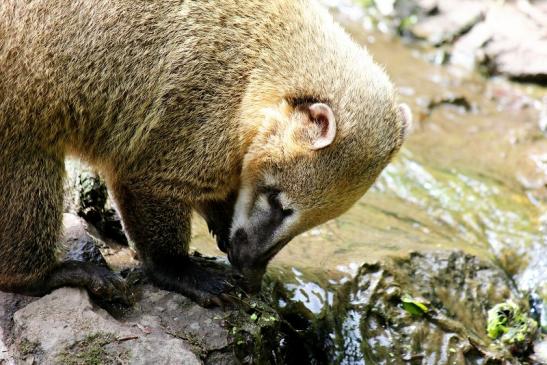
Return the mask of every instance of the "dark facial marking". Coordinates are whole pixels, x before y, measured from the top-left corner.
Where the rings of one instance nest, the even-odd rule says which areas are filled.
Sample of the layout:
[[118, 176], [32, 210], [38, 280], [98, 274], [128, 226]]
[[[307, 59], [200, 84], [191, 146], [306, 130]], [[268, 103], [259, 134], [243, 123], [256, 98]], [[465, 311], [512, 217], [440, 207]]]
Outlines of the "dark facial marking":
[[255, 291], [259, 289], [262, 277], [265, 271], [268, 261], [289, 241], [272, 242], [272, 238], [277, 228], [282, 224], [284, 219], [294, 213], [292, 209], [284, 209], [279, 199], [280, 190], [272, 187], [258, 187], [258, 194], [265, 194], [270, 208], [267, 212], [262, 212], [263, 216], [259, 220], [255, 227], [250, 227], [248, 232], [242, 228], [237, 230], [234, 234], [230, 242], [228, 249], [228, 259], [234, 267], [243, 277], [241, 285], [248, 291]]

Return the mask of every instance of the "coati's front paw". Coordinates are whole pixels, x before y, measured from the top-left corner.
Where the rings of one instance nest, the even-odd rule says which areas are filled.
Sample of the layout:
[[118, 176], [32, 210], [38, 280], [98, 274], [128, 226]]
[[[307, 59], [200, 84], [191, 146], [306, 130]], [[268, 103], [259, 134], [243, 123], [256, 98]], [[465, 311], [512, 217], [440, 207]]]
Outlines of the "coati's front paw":
[[126, 305], [130, 305], [132, 301], [130, 292], [126, 283], [121, 277], [108, 269], [103, 267], [98, 267], [90, 273], [89, 285], [88, 283], [87, 288], [91, 295], [101, 300], [111, 302], [121, 303]]
[[170, 259], [146, 268], [147, 274], [155, 284], [164, 289], [178, 292], [188, 297], [203, 307], [209, 307], [218, 306], [223, 307], [234, 302], [229, 294], [234, 288], [235, 277], [229, 266], [221, 264], [209, 258], [194, 256], [191, 257], [183, 257], [176, 260]]

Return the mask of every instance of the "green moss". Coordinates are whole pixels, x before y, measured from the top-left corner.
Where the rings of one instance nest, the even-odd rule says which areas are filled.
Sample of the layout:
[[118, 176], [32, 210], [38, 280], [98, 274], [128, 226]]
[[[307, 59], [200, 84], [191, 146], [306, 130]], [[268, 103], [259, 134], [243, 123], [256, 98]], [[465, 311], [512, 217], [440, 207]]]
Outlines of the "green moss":
[[30, 341], [26, 339], [24, 339], [19, 343], [18, 348], [19, 351], [22, 356], [26, 356], [31, 354], [35, 352], [39, 347], [39, 344], [35, 342]]
[[499, 340], [502, 344], [517, 345], [531, 342], [537, 331], [538, 326], [536, 321], [528, 317], [528, 315], [521, 310], [518, 305], [511, 301], [498, 304], [488, 311], [487, 327], [488, 337]]
[[104, 347], [116, 340], [113, 334], [103, 333], [94, 333], [68, 347], [58, 355], [58, 362], [67, 365], [98, 365], [114, 363], [118, 362], [120, 356], [126, 358], [128, 354], [125, 352], [116, 356], [106, 351]]

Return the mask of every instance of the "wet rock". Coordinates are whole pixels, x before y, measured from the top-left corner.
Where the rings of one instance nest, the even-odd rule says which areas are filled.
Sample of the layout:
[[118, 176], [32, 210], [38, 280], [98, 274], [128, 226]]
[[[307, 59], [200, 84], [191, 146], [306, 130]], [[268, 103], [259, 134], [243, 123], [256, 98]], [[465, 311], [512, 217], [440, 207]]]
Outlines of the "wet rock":
[[432, 44], [437, 45], [448, 42], [452, 42], [455, 38], [469, 30], [483, 18], [485, 7], [481, 2], [467, 1], [445, 0], [438, 3], [436, 7], [439, 10], [433, 16], [425, 18], [410, 28], [411, 33], [416, 37], [420, 39], [425, 39]]
[[292, 326], [298, 326], [311, 340], [308, 345], [328, 354], [327, 363], [359, 364], [363, 361], [378, 364], [436, 364], [490, 363], [517, 364], [521, 362], [504, 345], [490, 339], [487, 332], [487, 312], [497, 304], [511, 299], [525, 311], [529, 310], [527, 301], [521, 298], [504, 272], [488, 262], [460, 252], [444, 252], [414, 253], [408, 257], [388, 259], [381, 263], [363, 265], [355, 278], [340, 288], [331, 303], [327, 301], [319, 314], [306, 311], [306, 306], [298, 308], [294, 302], [290, 311], [304, 313], [296, 320], [293, 313]]
[[544, 29], [547, 23], [547, 13], [530, 5], [531, 9], [528, 14], [516, 5], [512, 4], [507, 4], [502, 6], [496, 5], [490, 6], [483, 21], [455, 43], [452, 62], [469, 67], [476, 63], [482, 63], [487, 65], [490, 72], [504, 75], [517, 79], [528, 81], [547, 82], [547, 40]]

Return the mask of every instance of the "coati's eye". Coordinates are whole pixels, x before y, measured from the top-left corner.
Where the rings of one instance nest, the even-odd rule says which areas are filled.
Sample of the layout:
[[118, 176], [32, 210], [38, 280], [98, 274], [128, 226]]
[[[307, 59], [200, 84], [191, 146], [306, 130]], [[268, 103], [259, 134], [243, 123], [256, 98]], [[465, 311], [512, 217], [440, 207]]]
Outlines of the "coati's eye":
[[283, 209], [283, 207], [279, 199], [280, 191], [279, 189], [271, 187], [267, 188], [265, 188], [266, 192], [267, 200], [269, 204], [272, 209], [280, 212], [284, 218], [289, 216], [293, 214], [293, 210], [291, 209]]

